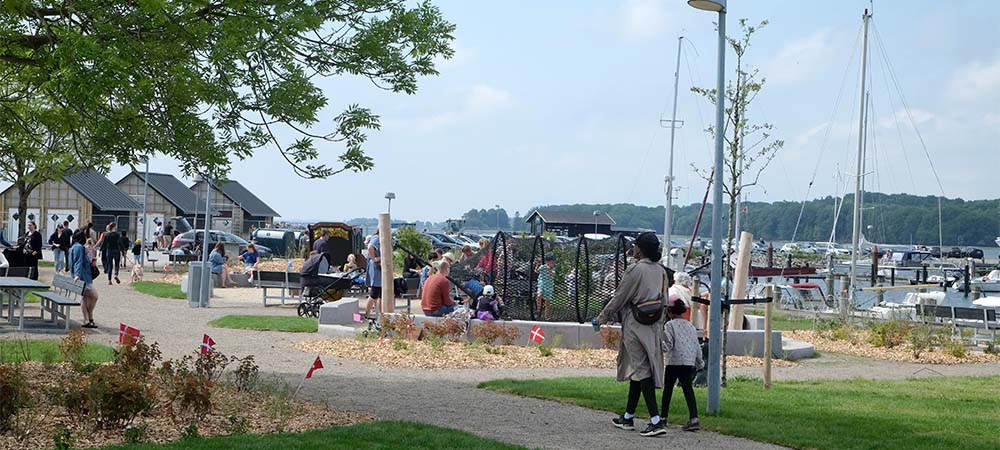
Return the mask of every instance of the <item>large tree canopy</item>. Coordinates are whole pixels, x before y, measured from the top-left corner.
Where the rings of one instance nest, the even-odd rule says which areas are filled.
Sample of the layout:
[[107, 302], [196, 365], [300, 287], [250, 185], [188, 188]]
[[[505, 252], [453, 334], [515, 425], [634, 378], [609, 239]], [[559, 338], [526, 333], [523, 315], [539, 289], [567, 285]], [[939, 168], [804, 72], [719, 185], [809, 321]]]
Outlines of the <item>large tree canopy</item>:
[[[349, 103], [334, 117], [319, 117], [330, 100], [315, 84], [317, 78], [348, 74], [367, 78], [379, 89], [415, 93], [418, 76], [436, 74], [434, 58], [451, 56], [454, 25], [444, 20], [437, 8], [428, 3], [414, 4], [399, 0], [61, 0], [8, 0], [0, 2], [0, 72], [13, 75], [33, 99], [48, 106], [47, 120], [60, 124], [77, 154], [100, 152], [102, 159], [132, 166], [156, 152], [180, 159], [184, 174], [200, 173], [219, 179], [227, 172], [232, 158], [245, 159], [264, 146], [274, 146], [303, 177], [326, 177], [345, 170], [360, 171], [372, 168], [373, 161], [364, 151], [365, 131], [379, 128], [378, 117], [364, 107]], [[317, 143], [338, 148], [341, 153], [336, 164], [323, 164]], [[16, 115], [3, 97], [5, 113]], [[278, 139], [278, 133], [294, 138]]]

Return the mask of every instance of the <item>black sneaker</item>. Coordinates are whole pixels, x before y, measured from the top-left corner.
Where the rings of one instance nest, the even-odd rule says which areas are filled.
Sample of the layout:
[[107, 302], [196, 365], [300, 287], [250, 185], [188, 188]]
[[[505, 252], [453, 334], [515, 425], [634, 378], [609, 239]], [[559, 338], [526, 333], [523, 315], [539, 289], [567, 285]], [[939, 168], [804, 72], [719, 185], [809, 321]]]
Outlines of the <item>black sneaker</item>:
[[627, 419], [623, 417], [617, 417], [612, 420], [615, 427], [628, 431], [634, 431], [635, 427], [634, 426], [634, 419]]
[[700, 430], [700, 423], [699, 419], [695, 418], [695, 419], [690, 420], [687, 424], [682, 427], [683, 431], [693, 431]]
[[661, 419], [658, 423], [654, 424], [650, 423], [644, 431], [640, 432], [640, 436], [647, 437], [651, 437], [666, 434], [667, 432], [664, 421]]
[[94, 322], [92, 321], [91, 321], [87, 323], [80, 326], [83, 328], [90, 328], [94, 329], [98, 328]]

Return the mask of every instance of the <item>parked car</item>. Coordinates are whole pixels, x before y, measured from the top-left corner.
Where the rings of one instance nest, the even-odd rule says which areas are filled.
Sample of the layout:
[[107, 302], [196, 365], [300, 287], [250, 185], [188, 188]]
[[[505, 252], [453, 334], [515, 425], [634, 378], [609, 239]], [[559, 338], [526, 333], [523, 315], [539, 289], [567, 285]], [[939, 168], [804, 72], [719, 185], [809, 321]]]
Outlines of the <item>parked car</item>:
[[946, 254], [947, 257], [952, 258], [959, 258], [963, 257], [962, 250], [958, 247], [951, 247], [951, 248]]
[[[204, 234], [203, 230], [192, 230], [180, 234], [171, 242], [171, 249], [182, 249], [188, 251], [194, 251], [197, 246], [196, 243], [200, 243], [203, 239]], [[209, 245], [212, 246], [219, 242], [226, 244], [233, 244], [238, 246], [240, 252], [244, 251], [249, 242], [240, 237], [228, 232], [217, 230], [209, 230]], [[267, 259], [273, 257], [273, 252], [269, 247], [254, 243], [261, 257]]]
[[984, 253], [981, 249], [973, 247], [967, 247], [962, 250], [962, 256], [967, 258], [980, 259], [984, 259]]
[[817, 253], [816, 249], [804, 243], [785, 243], [779, 250], [779, 252], [786, 253], [794, 252], [807, 253]]
[[932, 257], [939, 258], [941, 257], [941, 248], [937, 246], [931, 246], [928, 250], [930, 253]]
[[445, 234], [437, 233], [423, 233], [431, 242], [434, 249], [443, 249], [446, 251], [454, 249], [461, 248], [461, 245], [457, 244], [450, 240], [446, 238]]

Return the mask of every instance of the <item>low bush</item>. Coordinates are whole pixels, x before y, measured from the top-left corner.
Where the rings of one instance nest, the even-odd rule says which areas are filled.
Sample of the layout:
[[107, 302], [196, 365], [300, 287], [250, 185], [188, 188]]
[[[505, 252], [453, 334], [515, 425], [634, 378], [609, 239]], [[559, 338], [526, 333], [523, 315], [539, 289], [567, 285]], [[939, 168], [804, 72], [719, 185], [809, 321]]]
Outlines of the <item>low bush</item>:
[[86, 362], [83, 356], [84, 350], [86, 346], [85, 339], [85, 333], [81, 330], [71, 330], [67, 336], [60, 341], [59, 348], [63, 361], [68, 362], [76, 371], [81, 372], [85, 370]]
[[931, 348], [935, 343], [935, 336], [930, 327], [923, 325], [914, 328], [910, 330], [908, 337], [910, 348], [915, 358], [919, 358], [922, 353], [931, 349]]
[[0, 431], [8, 431], [13, 427], [15, 418], [21, 410], [30, 404], [30, 394], [27, 381], [19, 366], [15, 364], [2, 364], [0, 367]]
[[959, 339], [947, 339], [944, 344], [944, 351], [948, 354], [957, 358], [961, 359], [966, 357], [968, 353], [968, 349], [965, 347], [964, 342]]
[[135, 444], [147, 442], [148, 438], [148, 427], [144, 424], [138, 424], [126, 427], [123, 433], [123, 439], [126, 443]]
[[255, 389], [259, 378], [259, 367], [255, 362], [255, 358], [251, 355], [239, 360], [240, 362], [233, 374], [233, 384], [237, 391], [242, 392], [248, 392]]
[[465, 326], [457, 320], [451, 319], [444, 319], [439, 321], [428, 321], [424, 323], [424, 330], [430, 335], [446, 340], [456, 342], [465, 333]]
[[413, 316], [405, 314], [397, 314], [393, 316], [387, 315], [382, 316], [381, 337], [387, 337], [392, 338], [396, 337], [405, 339], [409, 337], [415, 329]]
[[144, 377], [151, 373], [161, 359], [161, 353], [156, 342], [151, 345], [146, 343], [144, 338], [142, 336], [134, 342], [126, 342], [119, 345], [115, 352], [114, 365], [124, 371], [128, 372], [137, 377]]
[[881, 321], [870, 324], [867, 342], [876, 347], [893, 348], [903, 344], [907, 339], [910, 332], [910, 326], [907, 322], [901, 321]]
[[622, 336], [622, 334], [620, 330], [609, 327], [602, 327], [598, 333], [602, 340], [602, 344], [604, 349], [618, 350]]
[[474, 327], [469, 331], [474, 339], [488, 345], [495, 345], [498, 341], [503, 345], [511, 345], [515, 344], [520, 336], [520, 331], [516, 326], [500, 324], [494, 321], [487, 321]]
[[98, 427], [106, 429], [122, 428], [132, 423], [138, 415], [151, 411], [156, 404], [155, 393], [152, 386], [144, 381], [145, 377], [136, 377], [134, 372], [125, 369], [117, 364], [110, 364], [98, 368], [78, 385], [77, 391], [66, 397], [70, 401], [66, 404], [67, 410], [76, 410]]

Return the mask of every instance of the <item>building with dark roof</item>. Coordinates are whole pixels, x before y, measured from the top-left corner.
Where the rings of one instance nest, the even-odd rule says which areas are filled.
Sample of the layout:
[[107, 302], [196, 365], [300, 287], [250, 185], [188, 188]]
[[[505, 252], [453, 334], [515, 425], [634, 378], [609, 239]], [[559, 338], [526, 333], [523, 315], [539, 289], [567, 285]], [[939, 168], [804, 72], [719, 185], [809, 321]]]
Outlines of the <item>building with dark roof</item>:
[[[213, 229], [228, 231], [248, 238], [252, 228], [268, 228], [280, 214], [274, 210], [237, 181], [229, 180], [214, 187], [211, 202], [216, 212], [213, 216]], [[204, 181], [199, 181], [189, 188], [203, 203], [205, 192]]]
[[[195, 194], [180, 180], [170, 174], [154, 173], [148, 173], [148, 190], [145, 189], [145, 172], [133, 171], [115, 183], [120, 189], [141, 205], [145, 194], [149, 224], [146, 228], [146, 240], [152, 240], [157, 225], [166, 223], [172, 217], [178, 216], [188, 218], [190, 223], [195, 224], [194, 218], [198, 215], [198, 206]], [[138, 231], [142, 225], [142, 218], [136, 215], [136, 220], [131, 225]], [[204, 205], [201, 205], [201, 214], [204, 215]]]
[[611, 227], [617, 223], [605, 212], [582, 213], [545, 210], [536, 210], [527, 216], [526, 223], [530, 224], [532, 234], [539, 235], [545, 232], [551, 232], [561, 236], [575, 237], [589, 233], [611, 234]]
[[[36, 223], [46, 239], [55, 229], [57, 224], [68, 221], [72, 230], [92, 222], [97, 230], [102, 230], [108, 223], [115, 222], [121, 231], [125, 231], [131, 236], [137, 212], [141, 210], [141, 205], [131, 198], [98, 171], [84, 170], [65, 177], [60, 181], [47, 181], [33, 191], [28, 198], [27, 219]], [[0, 193], [0, 211], [4, 212], [4, 225], [7, 239], [16, 239], [19, 215], [17, 217], [19, 199], [17, 189], [12, 185]]]

